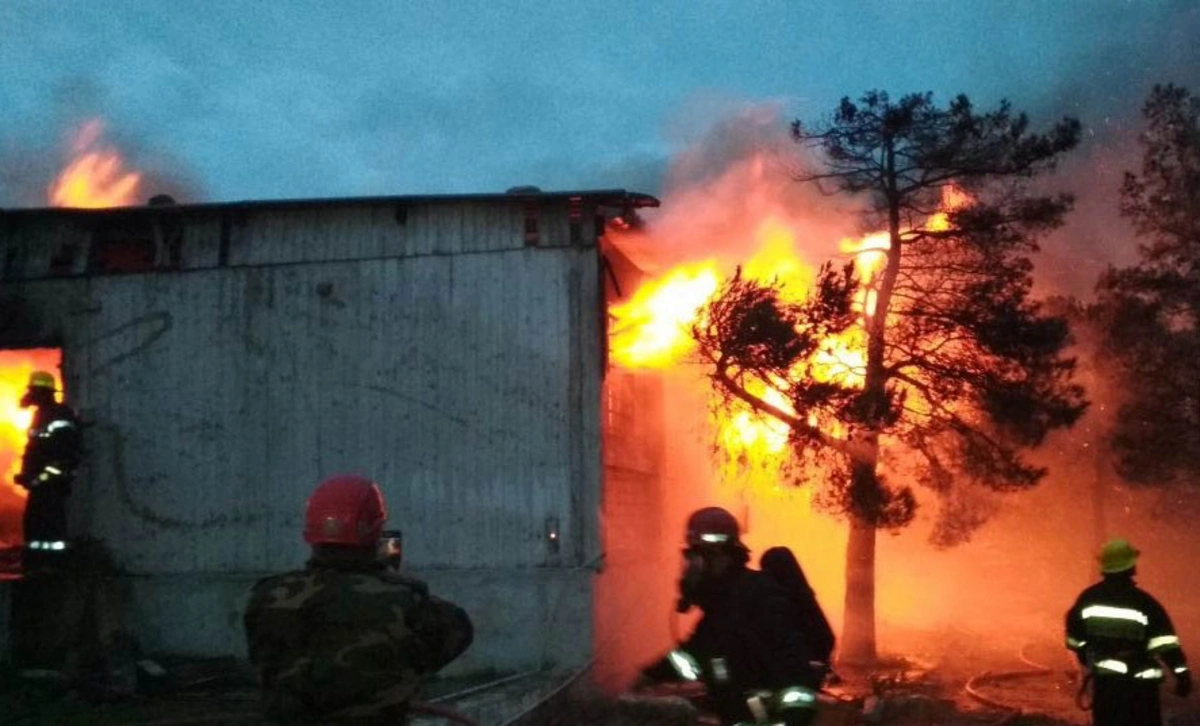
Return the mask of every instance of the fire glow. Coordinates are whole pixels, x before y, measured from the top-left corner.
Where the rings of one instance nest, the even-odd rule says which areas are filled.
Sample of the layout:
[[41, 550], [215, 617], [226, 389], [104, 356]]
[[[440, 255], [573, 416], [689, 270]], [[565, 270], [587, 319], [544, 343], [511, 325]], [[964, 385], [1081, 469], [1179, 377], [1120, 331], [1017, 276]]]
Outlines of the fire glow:
[[[645, 371], [664, 374], [664, 387], [675, 395], [666, 402], [667, 425], [679, 435], [697, 438], [672, 442], [663, 465], [665, 470], [705, 470], [708, 479], [687, 495], [731, 509], [743, 524], [747, 546], [759, 554], [768, 547], [786, 544], [799, 556], [834, 626], [840, 627], [841, 611], [833, 605], [844, 596], [845, 574], [841, 553], [847, 542], [846, 528], [837, 519], [820, 515], [815, 503], [818, 489], [793, 486], [791, 427], [746, 405], [725, 406], [702, 365], [692, 335], [708, 303], [739, 264], [743, 278], [775, 285], [785, 302], [803, 302], [816, 282], [820, 261], [853, 262], [859, 286], [853, 301], [859, 324], [826, 340], [805, 366], [816, 379], [860, 387], [866, 378], [867, 328], [876, 312], [877, 288], [888, 259], [889, 237], [885, 231], [850, 238], [855, 219], [807, 208], [786, 190], [788, 182], [772, 182], [754, 161], [730, 167], [700, 187], [683, 190], [679, 199], [666, 199], [663, 210], [692, 207], [698, 210], [652, 222], [627, 243], [661, 266], [629, 296], [610, 306], [610, 355], [614, 365], [630, 372]], [[903, 591], [879, 591], [876, 608], [886, 622], [920, 622], [928, 613]], [[746, 392], [793, 416], [786, 381], [771, 383], [745, 378]], [[939, 212], [920, 223], [922, 233], [948, 229], [946, 213], [970, 201], [964, 194], [948, 189]], [[805, 421], [833, 439], [848, 435], [841, 423], [808, 414]], [[695, 458], [717, 453], [712, 464], [696, 467]], [[624, 232], [612, 231], [612, 242], [621, 249]], [[820, 472], [806, 472], [803, 478], [819, 485]], [[673, 256], [667, 261], [653, 258], [655, 249]], [[924, 402], [913, 396], [913, 407]], [[900, 229], [902, 237], [915, 230]]]
[[[686, 363], [695, 351], [690, 329], [701, 321], [702, 311], [729, 273], [712, 258], [699, 262], [682, 262], [643, 284], [627, 301], [609, 308], [614, 321], [610, 352], [615, 363], [623, 368], [666, 370]], [[877, 276], [886, 263], [890, 243], [887, 232], [877, 232], [858, 239], [843, 238], [837, 249], [853, 262], [860, 286], [855, 298], [855, 308], [862, 318], [859, 325], [827, 341], [814, 357], [812, 375], [822, 381], [833, 381], [852, 386], [861, 385], [866, 374], [866, 323], [876, 312]], [[805, 299], [816, 277], [816, 267], [799, 254], [798, 232], [779, 214], [765, 213], [753, 231], [756, 252], [742, 265], [742, 276], [759, 282], [778, 284], [782, 298], [796, 303]], [[747, 409], [733, 412], [716, 410], [717, 440], [728, 456], [737, 459], [749, 459], [770, 467], [771, 460], [786, 458], [788, 425]], [[967, 194], [949, 186], [943, 195], [942, 209], [924, 222], [926, 231], [943, 231], [949, 227], [947, 213], [970, 202]], [[789, 414], [795, 414], [782, 391], [751, 383], [749, 392]], [[809, 424], [825, 428], [828, 436], [842, 436], [837, 422], [824, 423], [810, 419]], [[761, 186], [746, 191], [747, 196], [768, 197], [770, 192]], [[727, 241], [711, 240], [706, 249], [721, 250]], [[761, 173], [752, 177], [761, 184]]]
[[116, 150], [102, 143], [103, 123], [98, 119], [91, 119], [82, 126], [75, 136], [72, 145], [72, 159], [49, 187], [48, 194], [50, 205], [58, 207], [83, 208], [102, 208], [135, 205], [141, 180], [140, 173], [126, 170], [124, 160]]
[[[627, 301], [609, 308], [614, 321], [610, 352], [616, 364], [627, 369], [665, 370], [685, 364], [696, 350], [690, 328], [701, 322], [701, 311], [720, 287], [726, 273], [714, 259], [681, 263], [639, 287]], [[803, 258], [797, 248], [797, 232], [781, 217], [769, 215], [759, 221], [753, 233], [756, 251], [742, 266], [742, 273], [747, 279], [781, 285], [781, 294], [789, 300], [800, 301], [807, 295], [816, 277], [816, 267]], [[734, 412], [716, 411], [717, 440], [730, 458], [752, 462], [753, 467], [772, 469], [780, 463], [788, 443], [788, 425], [746, 409]], [[827, 342], [816, 357], [816, 375], [824, 379], [854, 383], [862, 380], [865, 363], [865, 338], [862, 330], [857, 328]], [[843, 240], [840, 248], [853, 259], [862, 284], [857, 307], [866, 314], [873, 312], [873, 276], [886, 259], [887, 235], [878, 233], [860, 240]], [[788, 413], [795, 413], [781, 391], [761, 386], [751, 392]]]

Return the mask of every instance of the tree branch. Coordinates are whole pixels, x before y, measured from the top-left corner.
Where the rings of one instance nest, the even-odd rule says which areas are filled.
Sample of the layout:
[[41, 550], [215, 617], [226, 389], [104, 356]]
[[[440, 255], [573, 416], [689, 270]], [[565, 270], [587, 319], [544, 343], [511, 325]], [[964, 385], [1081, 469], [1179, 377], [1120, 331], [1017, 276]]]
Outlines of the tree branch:
[[834, 437], [794, 415], [750, 393], [730, 376], [726, 367], [719, 366], [713, 377], [726, 391], [755, 410], [777, 419], [796, 431], [803, 432], [820, 440], [822, 444], [854, 460], [869, 461], [874, 453], [868, 445]]

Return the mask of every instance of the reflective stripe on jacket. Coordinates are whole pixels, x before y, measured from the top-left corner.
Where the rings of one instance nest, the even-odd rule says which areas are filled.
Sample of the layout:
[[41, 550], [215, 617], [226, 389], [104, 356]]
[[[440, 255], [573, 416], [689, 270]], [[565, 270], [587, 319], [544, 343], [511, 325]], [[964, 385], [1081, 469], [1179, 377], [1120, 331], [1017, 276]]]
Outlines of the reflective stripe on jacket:
[[1110, 575], [1100, 582], [1084, 590], [1066, 616], [1066, 647], [1075, 652], [1081, 663], [1091, 668], [1097, 677], [1113, 677], [1156, 681], [1164, 679], [1163, 664], [1177, 674], [1187, 671], [1186, 659], [1170, 619], [1164, 608], [1150, 595], [1136, 586], [1130, 575]]

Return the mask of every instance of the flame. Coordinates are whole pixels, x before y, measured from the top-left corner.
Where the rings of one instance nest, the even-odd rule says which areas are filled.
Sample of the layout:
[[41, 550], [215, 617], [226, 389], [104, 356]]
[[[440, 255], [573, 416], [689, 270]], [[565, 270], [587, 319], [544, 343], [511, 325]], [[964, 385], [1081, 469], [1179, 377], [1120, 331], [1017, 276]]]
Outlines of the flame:
[[[742, 451], [750, 460], [752, 466], [766, 465], [785, 450], [789, 436], [789, 427], [783, 422], [773, 418], [769, 418], [748, 410], [740, 410], [727, 417], [718, 419], [718, 438], [724, 448], [731, 451]], [[751, 387], [753, 393], [760, 396], [768, 403], [790, 412], [790, 404], [778, 390], [760, 385]]]
[[856, 271], [860, 277], [861, 287], [855, 301], [856, 309], [868, 316], [875, 313], [877, 293], [874, 284], [877, 275], [885, 264], [887, 251], [890, 247], [890, 241], [887, 232], [879, 232], [857, 240], [847, 238], [840, 241], [839, 248], [842, 252], [853, 256]]
[[706, 260], [702, 262], [680, 265], [659, 278], [642, 285], [628, 302], [611, 306], [609, 314], [616, 321], [612, 329], [610, 349], [614, 362], [625, 368], [665, 368], [675, 364], [693, 351], [695, 345], [690, 334], [690, 326], [696, 322], [701, 308], [719, 287], [720, 279], [715, 260]]
[[[610, 360], [618, 369], [661, 371], [662, 431], [667, 442], [658, 475], [665, 518], [674, 519], [699, 506], [724, 506], [741, 521], [744, 541], [755, 557], [769, 547], [787, 545], [797, 555], [835, 628], [841, 627], [839, 601], [845, 593], [844, 558], [832, 554], [845, 550], [848, 534], [842, 522], [819, 511], [819, 488], [794, 486], [792, 431], [786, 423], [744, 407], [726, 406], [698, 365], [690, 329], [700, 323], [705, 305], [739, 264], [746, 279], [775, 284], [784, 301], [800, 302], [812, 289], [822, 257], [839, 257], [853, 262], [861, 286], [853, 300], [861, 324], [825, 341], [811, 363], [814, 376], [854, 387], [865, 380], [867, 324], [876, 312], [879, 280], [888, 258], [889, 235], [885, 232], [849, 237], [845, 232], [855, 221], [814, 207], [811, 215], [790, 179], [772, 179], [761, 157], [736, 161], [717, 174], [706, 175], [703, 182], [669, 192], [660, 213], [636, 233], [610, 229], [608, 239], [631, 259], [660, 265], [632, 295], [610, 304]], [[908, 590], [881, 588], [876, 599], [882, 622], [920, 620], [919, 603]], [[750, 380], [747, 392], [794, 416], [786, 388]], [[967, 196], [944, 194], [942, 212], [923, 221], [925, 230], [947, 228], [946, 212], [969, 201]], [[804, 420], [831, 437], [846, 438], [848, 430], [807, 411]]]
[[[610, 306], [610, 315], [615, 321], [610, 343], [613, 362], [626, 369], [669, 369], [686, 361], [695, 349], [689, 330], [697, 323], [705, 303], [718, 291], [724, 276], [730, 273], [711, 258], [700, 262], [684, 262], [642, 285], [628, 301]], [[867, 337], [865, 323], [876, 313], [878, 275], [885, 268], [890, 242], [888, 232], [878, 232], [859, 238], [842, 238], [837, 249], [852, 260], [861, 285], [853, 302], [864, 323], [826, 341], [813, 359], [812, 373], [818, 380], [860, 387], [865, 379]], [[798, 302], [808, 294], [815, 278], [815, 267], [804, 259], [797, 247], [797, 225], [768, 205], [752, 232], [756, 252], [741, 266], [745, 278], [778, 285], [782, 298]], [[778, 482], [778, 469], [786, 455], [789, 434], [788, 425], [771, 417], [747, 410], [730, 411], [714, 404], [716, 437], [728, 460], [737, 461], [740, 467], [758, 471], [752, 479]], [[948, 213], [970, 202], [970, 196], [951, 186], [944, 190], [941, 210], [924, 222], [926, 230], [948, 230]], [[786, 396], [786, 383], [774, 387], [752, 382], [748, 392], [787, 413], [796, 415]], [[747, 197], [764, 197], [761, 167], [753, 164]], [[842, 437], [845, 433], [837, 422], [820, 421], [810, 414], [807, 423], [822, 428], [829, 436]], [[736, 476], [727, 470], [725, 477]]]
[[767, 216], [757, 227], [754, 233], [758, 251], [743, 265], [743, 273], [747, 278], [764, 283], [778, 282], [783, 284], [782, 294], [786, 299], [801, 300], [806, 295], [815, 279], [814, 269], [801, 258], [796, 249], [796, 232], [779, 216]]
[[19, 401], [24, 393], [29, 376], [33, 370], [58, 371], [62, 353], [56, 349], [30, 349], [26, 350], [0, 350], [0, 476], [4, 477], [0, 485], [0, 544], [20, 542], [20, 522], [27, 491], [13, 483], [13, 477], [20, 471], [21, 459], [27, 440], [27, 432], [32, 420], [32, 410], [20, 408]]
[[102, 145], [103, 122], [98, 119], [91, 119], [80, 128], [73, 141], [73, 158], [67, 166], [57, 177], [48, 190], [49, 204], [59, 207], [88, 208], [101, 208], [132, 205], [136, 203], [141, 174], [124, 170], [124, 162], [117, 150]]
[[[626, 369], [666, 369], [686, 360], [695, 350], [690, 328], [699, 321], [700, 310], [717, 291], [725, 274], [716, 260], [711, 258], [702, 261], [684, 263], [672, 268], [658, 278], [648, 281], [639, 287], [628, 301], [610, 306], [609, 313], [614, 322], [610, 336], [611, 355], [616, 364]], [[782, 219], [769, 215], [757, 227], [754, 233], [758, 251], [742, 266], [745, 277], [765, 283], [778, 282], [783, 284], [783, 294], [790, 299], [802, 299], [812, 284], [815, 272], [796, 254], [794, 233]]]

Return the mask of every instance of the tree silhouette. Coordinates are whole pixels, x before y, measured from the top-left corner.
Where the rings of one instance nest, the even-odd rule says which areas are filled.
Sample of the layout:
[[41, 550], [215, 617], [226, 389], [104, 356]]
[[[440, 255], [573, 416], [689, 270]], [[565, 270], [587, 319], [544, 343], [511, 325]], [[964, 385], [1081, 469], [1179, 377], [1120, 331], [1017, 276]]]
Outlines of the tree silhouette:
[[[819, 184], [827, 192], [859, 195], [866, 224], [887, 233], [881, 268], [869, 274], [825, 266], [805, 300], [790, 300], [784, 289], [734, 275], [712, 300], [693, 332], [715, 385], [730, 406], [748, 407], [788, 423], [793, 452], [801, 463], [833, 458], [836, 466], [820, 470], [829, 500], [849, 519], [844, 630], [839, 655], [843, 663], [875, 660], [874, 573], [876, 531], [909, 524], [917, 503], [909, 478], [938, 494], [943, 505], [935, 539], [946, 545], [964, 540], [983, 519], [959, 495], [969, 484], [999, 492], [1033, 487], [1046, 472], [1022, 459], [1022, 450], [1039, 445], [1049, 430], [1073, 424], [1084, 410], [1083, 389], [1071, 382], [1074, 361], [1062, 356], [1069, 339], [1065, 320], [1045, 314], [1030, 297], [1033, 252], [1039, 236], [1060, 224], [1072, 201], [1066, 196], [1038, 196], [1027, 193], [1027, 181], [1052, 167], [1056, 159], [1079, 141], [1079, 123], [1068, 117], [1043, 134], [1029, 132], [1027, 118], [1004, 104], [980, 114], [964, 95], [939, 108], [929, 94], [912, 94], [893, 102], [885, 92], [871, 91], [856, 103], [844, 98], [831, 120], [817, 126], [793, 123], [794, 140], [821, 153], [822, 168], [796, 176], [799, 181]], [[888, 477], [880, 474], [881, 457], [886, 457]], [[859, 353], [846, 355], [847, 339]]]
[[1140, 139], [1144, 150], [1141, 174], [1126, 173], [1121, 191], [1120, 213], [1131, 221], [1142, 243], [1140, 262], [1128, 268], [1106, 270], [1098, 285], [1099, 301], [1091, 312], [1104, 330], [1103, 353], [1109, 375], [1116, 379], [1124, 396], [1111, 438], [1119, 473], [1129, 482], [1173, 485], [1189, 482], [1200, 472], [1200, 377], [1194, 369], [1200, 354], [1200, 100], [1181, 87], [1166, 85], [1153, 88], [1142, 110], [1148, 126]]

